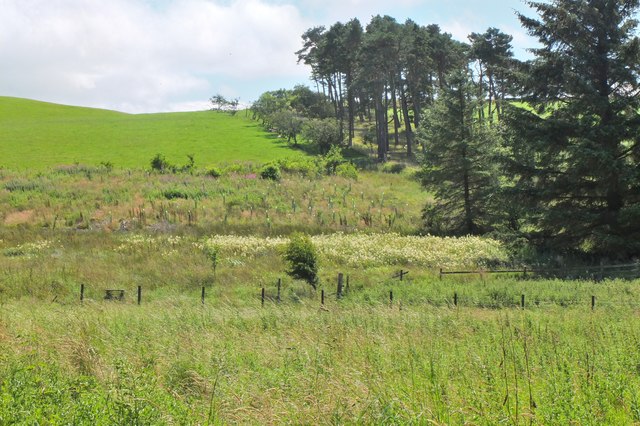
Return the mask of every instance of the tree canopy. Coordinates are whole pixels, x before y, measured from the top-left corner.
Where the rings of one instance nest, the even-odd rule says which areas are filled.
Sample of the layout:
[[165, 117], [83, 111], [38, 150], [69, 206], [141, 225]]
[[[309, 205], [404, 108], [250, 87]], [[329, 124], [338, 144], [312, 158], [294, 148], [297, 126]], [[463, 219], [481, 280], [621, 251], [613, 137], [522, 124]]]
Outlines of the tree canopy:
[[405, 144], [407, 155], [422, 160], [421, 180], [435, 198], [424, 210], [425, 232], [454, 235], [487, 233], [525, 239], [540, 248], [622, 258], [640, 255], [640, 89], [640, 42], [636, 35], [639, 0], [554, 0], [525, 2], [538, 13], [536, 18], [517, 14], [524, 28], [540, 41], [540, 47], [531, 50], [535, 58], [525, 63], [513, 58], [512, 36], [493, 27], [468, 36], [469, 43], [458, 42], [434, 24], [423, 26], [411, 20], [400, 23], [390, 16], [374, 16], [365, 27], [356, 19], [327, 27], [314, 27], [302, 34], [302, 47], [297, 53], [299, 61], [309, 65], [316, 91], [299, 85], [292, 91], [282, 90], [264, 93], [252, 108], [255, 116], [272, 129], [296, 143], [298, 133], [317, 145], [322, 153], [334, 146], [353, 144], [357, 121], [362, 124], [362, 140], [376, 145], [376, 160], [385, 162], [392, 145]]
[[638, 146], [640, 123], [638, 92], [638, 79], [640, 67], [640, 44], [635, 34], [638, 1], [598, 0], [584, 1], [556, 0], [550, 3], [528, 2], [539, 13], [539, 20], [519, 15], [523, 25], [543, 46], [534, 50], [535, 59], [528, 64], [521, 85], [527, 104], [534, 109], [511, 107], [505, 121], [509, 129], [508, 145], [510, 152], [506, 162], [514, 180], [515, 195], [529, 204], [530, 218], [535, 226], [536, 238], [556, 248], [570, 248], [617, 257], [640, 253], [640, 150]]

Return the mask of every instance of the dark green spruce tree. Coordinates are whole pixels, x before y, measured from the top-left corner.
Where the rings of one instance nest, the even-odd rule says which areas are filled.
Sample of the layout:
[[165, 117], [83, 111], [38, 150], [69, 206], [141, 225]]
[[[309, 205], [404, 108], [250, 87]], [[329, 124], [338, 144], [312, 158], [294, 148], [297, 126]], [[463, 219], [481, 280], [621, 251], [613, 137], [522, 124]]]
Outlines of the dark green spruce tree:
[[479, 234], [490, 231], [494, 222], [495, 198], [498, 187], [498, 170], [495, 159], [495, 151], [498, 144], [495, 133], [486, 121], [479, 121], [477, 113], [479, 102], [476, 90], [473, 86], [469, 70], [453, 72], [447, 78], [447, 83], [441, 90], [433, 105], [426, 109], [422, 121], [422, 127], [418, 129], [417, 137], [423, 148], [424, 162], [421, 174], [423, 185], [434, 194], [435, 201], [425, 207], [423, 215], [426, 232], [437, 235], [456, 235]]
[[542, 47], [534, 50], [535, 58], [529, 65], [522, 89], [529, 108], [511, 106], [504, 118], [508, 131], [509, 160], [506, 166], [512, 177], [512, 202], [524, 206], [531, 223], [529, 236], [543, 245], [558, 250], [578, 251], [613, 258], [625, 258], [640, 254], [640, 131], [639, 98], [640, 44], [636, 36], [638, 0], [553, 0], [547, 3], [527, 2], [541, 17], [536, 19], [519, 16], [524, 27], [541, 42]]

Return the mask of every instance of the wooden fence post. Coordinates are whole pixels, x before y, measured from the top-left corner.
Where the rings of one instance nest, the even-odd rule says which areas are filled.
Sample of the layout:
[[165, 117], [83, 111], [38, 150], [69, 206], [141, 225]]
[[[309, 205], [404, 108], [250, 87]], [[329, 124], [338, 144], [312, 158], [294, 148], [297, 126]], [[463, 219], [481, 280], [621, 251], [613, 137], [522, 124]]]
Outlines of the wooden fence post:
[[323, 288], [321, 291], [321, 305], [324, 305], [325, 303], [325, 293]]
[[346, 276], [346, 280], [345, 293], [347, 293], [347, 295], [350, 291], [350, 279], [349, 275]]
[[337, 284], [337, 299], [341, 299], [342, 298], [343, 284], [343, 273], [338, 273]]
[[142, 293], [142, 286], [139, 285], [137, 289], [137, 304], [140, 305], [141, 305]]
[[458, 296], [456, 291], [454, 294], [454, 306], [457, 307], [458, 303]]
[[439, 270], [439, 279], [442, 280], [443, 274], [443, 270], [441, 267]]
[[277, 302], [280, 303], [281, 301], [281, 278], [278, 278], [277, 289]]
[[524, 309], [525, 307], [525, 294], [522, 294], [521, 297], [521, 308]]
[[264, 307], [265, 301], [265, 289], [266, 288], [262, 287], [261, 292], [261, 306]]
[[390, 305], [393, 305], [393, 292], [394, 291], [390, 290], [389, 295]]
[[204, 306], [205, 300], [205, 286], [202, 286], [201, 293], [201, 302]]
[[591, 309], [593, 310], [595, 309], [596, 297], [595, 295], [592, 295], [591, 300]]
[[84, 284], [81, 284], [80, 291], [80, 302], [83, 303], [84, 297], [84, 292], [85, 288]]

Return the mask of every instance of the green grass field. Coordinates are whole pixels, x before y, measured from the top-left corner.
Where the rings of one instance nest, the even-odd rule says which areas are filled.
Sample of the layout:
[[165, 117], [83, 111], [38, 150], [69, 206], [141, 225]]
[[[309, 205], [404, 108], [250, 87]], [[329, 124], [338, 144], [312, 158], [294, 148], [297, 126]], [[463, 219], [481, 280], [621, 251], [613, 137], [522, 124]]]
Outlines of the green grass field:
[[[640, 280], [566, 281], [512, 273], [439, 276], [439, 269], [475, 269], [510, 263], [510, 254], [502, 242], [480, 237], [446, 238], [419, 235], [422, 208], [430, 196], [418, 184], [412, 166], [396, 174], [375, 165], [354, 175], [328, 176], [319, 161], [291, 157], [303, 156], [241, 114], [233, 117], [210, 112], [134, 115], [0, 97], [0, 291], [0, 424], [59, 425], [167, 424], [527, 424], [638, 424], [640, 420]], [[317, 288], [288, 276], [282, 249], [294, 231], [311, 234], [319, 265]], [[149, 161], [158, 152], [178, 166], [195, 154], [196, 169], [164, 173], [149, 171]], [[260, 179], [260, 164], [281, 158], [281, 180]], [[348, 275], [349, 288], [338, 301], [336, 283], [338, 272]], [[124, 301], [104, 301], [105, 289], [124, 289]], [[206, 167], [223, 163], [219, 178], [211, 177]], [[396, 276], [399, 269], [410, 271], [402, 282]], [[276, 297], [278, 279], [282, 282], [280, 304]], [[136, 302], [138, 285], [142, 290], [142, 304]], [[526, 294], [526, 308], [520, 308], [521, 296]], [[109, 161], [115, 169], [98, 164]], [[266, 288], [264, 308], [260, 295]]]
[[41, 170], [48, 167], [78, 163], [96, 165], [102, 162], [110, 162], [117, 168], [136, 167], [148, 167], [151, 159], [157, 153], [163, 154], [170, 163], [179, 165], [187, 162], [187, 155], [194, 155], [197, 166], [202, 167], [233, 161], [250, 161], [263, 163], [279, 158], [303, 155], [301, 151], [292, 150], [285, 142], [264, 131], [257, 122], [253, 121], [242, 112], [234, 116], [209, 111], [177, 113], [143, 114], [132, 115], [113, 111], [60, 105], [8, 97], [0, 97], [0, 166], [14, 170], [31, 169]]

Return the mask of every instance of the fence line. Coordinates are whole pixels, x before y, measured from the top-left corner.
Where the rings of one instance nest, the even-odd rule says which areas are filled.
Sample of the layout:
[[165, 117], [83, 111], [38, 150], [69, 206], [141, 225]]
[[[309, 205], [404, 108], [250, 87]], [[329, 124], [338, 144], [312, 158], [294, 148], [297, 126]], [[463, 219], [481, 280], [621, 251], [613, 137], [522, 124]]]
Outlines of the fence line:
[[521, 274], [526, 277], [529, 274], [542, 276], [559, 273], [563, 273], [567, 275], [571, 273], [585, 273], [581, 276], [592, 276], [599, 274], [601, 279], [605, 277], [605, 273], [610, 273], [634, 274], [633, 276], [637, 278], [640, 277], [640, 261], [635, 263], [611, 265], [583, 266], [556, 268], [529, 268], [525, 267], [520, 269], [474, 270], [446, 271], [442, 268], [439, 269], [439, 278], [441, 279], [446, 275], [467, 275], [476, 274], [480, 275], [487, 274]]
[[[452, 287], [451, 300], [447, 296], [443, 299], [441, 293], [439, 298], [417, 301], [410, 301], [404, 305], [415, 305], [447, 306], [457, 308], [462, 306], [489, 309], [519, 308], [524, 309], [531, 307], [537, 308], [547, 306], [565, 307], [574, 306], [590, 306], [592, 311], [596, 310], [596, 295], [590, 295], [590, 301], [585, 294], [578, 298], [557, 300], [553, 299], [541, 300], [539, 298], [527, 299], [526, 294], [522, 293], [518, 304], [515, 295], [508, 295], [502, 300], [491, 300], [482, 301], [475, 297], [471, 297], [471, 303], [465, 302], [456, 289]], [[344, 274], [340, 273], [337, 276], [337, 293], [327, 293], [324, 288], [320, 288], [320, 305], [324, 307], [327, 295], [335, 295], [338, 305], [346, 295], [344, 283]], [[260, 290], [260, 304], [264, 309], [266, 301], [281, 303], [281, 293], [282, 281], [280, 277], [277, 281], [277, 293], [275, 297], [267, 296], [267, 289], [263, 286]], [[617, 303], [610, 301], [616, 297], [609, 299], [598, 299], [597, 307], [628, 308], [640, 308], [640, 303]], [[124, 290], [106, 289], [104, 300], [124, 301]], [[394, 297], [393, 287], [388, 291], [388, 303], [390, 307], [398, 306], [400, 310], [403, 302]], [[534, 272], [530, 270], [524, 269], [522, 270], [505, 270], [483, 271], [483, 273], [528, 272]], [[80, 286], [80, 304], [84, 303], [86, 286], [83, 282]], [[452, 271], [446, 272], [441, 270], [442, 275], [449, 274], [478, 273], [480, 271]], [[142, 286], [137, 285], [137, 304], [142, 305]], [[201, 304], [205, 305], [205, 286], [201, 290]], [[627, 267], [631, 265], [614, 265], [609, 268]], [[625, 299], [633, 302], [628, 295]], [[349, 284], [349, 278], [347, 274], [347, 287]], [[638, 264], [632, 264], [635, 268]], [[397, 274], [392, 278], [398, 278]]]

